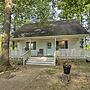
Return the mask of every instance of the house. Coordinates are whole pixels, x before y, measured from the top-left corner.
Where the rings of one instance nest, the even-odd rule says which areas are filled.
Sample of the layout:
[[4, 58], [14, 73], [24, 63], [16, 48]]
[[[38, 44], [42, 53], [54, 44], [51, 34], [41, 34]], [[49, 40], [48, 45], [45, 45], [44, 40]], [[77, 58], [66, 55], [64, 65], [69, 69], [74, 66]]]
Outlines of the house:
[[55, 61], [57, 57], [64, 58], [68, 57], [69, 58], [85, 58], [85, 50], [83, 50], [83, 46], [85, 45], [85, 40], [83, 38], [87, 36], [89, 34], [78, 22], [74, 21], [54, 21], [43, 27], [37, 27], [37, 25], [35, 24], [26, 24], [19, 28], [17, 31], [13, 32], [14, 37], [10, 39], [13, 43], [13, 49], [16, 48], [16, 50], [10, 50], [10, 57], [16, 57], [18, 58], [23, 57], [24, 59], [24, 60], [28, 58], [27, 64], [51, 65], [55, 65]]

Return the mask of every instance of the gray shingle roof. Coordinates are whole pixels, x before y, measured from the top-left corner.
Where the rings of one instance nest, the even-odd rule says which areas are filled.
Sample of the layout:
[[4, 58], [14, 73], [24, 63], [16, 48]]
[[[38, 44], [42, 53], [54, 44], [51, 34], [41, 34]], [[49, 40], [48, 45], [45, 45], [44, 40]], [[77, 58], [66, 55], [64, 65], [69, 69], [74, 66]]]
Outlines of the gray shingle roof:
[[51, 23], [50, 22], [48, 26], [41, 28], [37, 27], [37, 25], [35, 24], [26, 24], [21, 27], [16, 31], [13, 33], [15, 36], [21, 36], [23, 33], [23, 35], [28, 37], [43, 36], [51, 36], [64, 35], [68, 35], [83, 34], [89, 34], [86, 30], [85, 28], [84, 28], [78, 23], [74, 21], [55, 21]]

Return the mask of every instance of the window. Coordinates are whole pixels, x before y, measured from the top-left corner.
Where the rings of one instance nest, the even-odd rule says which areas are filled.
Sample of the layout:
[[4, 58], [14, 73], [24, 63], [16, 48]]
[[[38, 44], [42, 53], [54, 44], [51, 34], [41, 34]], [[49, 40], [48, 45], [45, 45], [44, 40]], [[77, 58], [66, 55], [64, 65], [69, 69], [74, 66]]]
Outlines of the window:
[[61, 49], [68, 49], [68, 41], [60, 41], [59, 44]]
[[61, 49], [64, 49], [65, 41], [60, 41], [59, 44]]
[[25, 49], [26, 51], [29, 50], [30, 47], [32, 50], [36, 50], [36, 42], [31, 42], [31, 44], [30, 46], [30, 42], [26, 42], [26, 46]]
[[36, 50], [36, 42], [31, 42], [31, 46], [32, 50]]
[[52, 45], [51, 42], [48, 42], [47, 44], [47, 48], [50, 49], [51, 49]]

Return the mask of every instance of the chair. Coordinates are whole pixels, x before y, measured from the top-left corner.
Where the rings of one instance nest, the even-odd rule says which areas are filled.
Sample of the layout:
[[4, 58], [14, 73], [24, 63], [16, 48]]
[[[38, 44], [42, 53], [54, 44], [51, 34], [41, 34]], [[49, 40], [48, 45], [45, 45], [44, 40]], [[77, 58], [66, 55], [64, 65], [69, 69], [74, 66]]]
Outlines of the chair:
[[43, 49], [39, 49], [39, 51], [37, 53], [38, 56], [43, 56]]

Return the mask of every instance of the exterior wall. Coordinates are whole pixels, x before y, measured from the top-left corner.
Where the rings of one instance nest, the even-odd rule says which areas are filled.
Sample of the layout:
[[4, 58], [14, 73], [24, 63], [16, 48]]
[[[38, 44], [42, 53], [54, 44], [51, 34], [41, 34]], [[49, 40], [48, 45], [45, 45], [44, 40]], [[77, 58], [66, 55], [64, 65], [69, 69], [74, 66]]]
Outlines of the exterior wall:
[[[43, 49], [44, 53], [43, 51], [44, 55], [44, 56], [51, 55], [53, 56], [55, 47], [55, 43], [54, 45], [55, 41], [53, 40], [33, 40], [31, 41], [36, 41], [36, 50], [31, 50], [31, 52], [33, 56], [37, 56], [37, 54], [39, 51], [39, 49]], [[52, 43], [52, 47], [50, 51], [50, 55], [48, 52], [47, 47], [47, 42], [51, 42]]]
[[68, 44], [69, 48], [70, 49], [80, 49], [80, 39], [78, 38], [74, 38], [76, 39], [69, 39], [68, 42], [69, 46]]
[[21, 55], [25, 53], [25, 41], [19, 41], [18, 44], [18, 51], [20, 52], [20, 56]]

